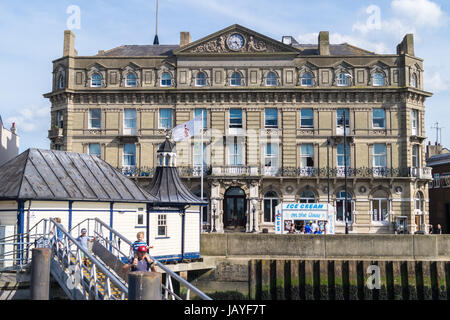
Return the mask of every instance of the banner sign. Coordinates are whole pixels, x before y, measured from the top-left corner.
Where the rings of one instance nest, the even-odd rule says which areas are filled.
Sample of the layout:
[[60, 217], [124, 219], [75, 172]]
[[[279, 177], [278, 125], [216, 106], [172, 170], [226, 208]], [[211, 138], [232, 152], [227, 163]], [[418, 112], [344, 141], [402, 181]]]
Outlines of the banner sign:
[[327, 221], [330, 235], [335, 233], [335, 208], [329, 204], [309, 203], [288, 203], [282, 202], [275, 209], [275, 232], [279, 234], [288, 233], [289, 230], [292, 223], [297, 220], [312, 221]]

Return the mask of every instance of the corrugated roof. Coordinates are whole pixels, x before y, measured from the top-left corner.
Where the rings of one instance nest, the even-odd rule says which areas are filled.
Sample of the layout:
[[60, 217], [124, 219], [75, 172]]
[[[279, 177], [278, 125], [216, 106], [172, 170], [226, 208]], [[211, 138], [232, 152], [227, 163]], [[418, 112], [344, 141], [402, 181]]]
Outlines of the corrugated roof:
[[123, 175], [107, 163], [99, 158], [85, 154], [51, 150], [29, 149], [0, 167], [0, 182], [0, 199], [31, 200], [67, 200], [90, 201], [152, 202], [156, 199], [150, 195], [133, 181]]
[[178, 45], [123, 45], [96, 55], [99, 56], [157, 56], [172, 56], [174, 50], [180, 47]]

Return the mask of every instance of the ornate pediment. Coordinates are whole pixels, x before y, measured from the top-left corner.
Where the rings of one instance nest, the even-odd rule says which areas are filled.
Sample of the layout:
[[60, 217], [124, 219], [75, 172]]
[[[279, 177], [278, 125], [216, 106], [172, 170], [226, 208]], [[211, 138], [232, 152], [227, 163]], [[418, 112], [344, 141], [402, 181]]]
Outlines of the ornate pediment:
[[289, 53], [298, 53], [299, 51], [293, 47], [283, 44], [283, 43], [260, 34], [238, 25], [234, 25], [214, 34], [194, 42], [175, 51], [174, 54], [201, 54], [205, 53], [207, 54], [242, 53], [276, 53], [280, 52]]

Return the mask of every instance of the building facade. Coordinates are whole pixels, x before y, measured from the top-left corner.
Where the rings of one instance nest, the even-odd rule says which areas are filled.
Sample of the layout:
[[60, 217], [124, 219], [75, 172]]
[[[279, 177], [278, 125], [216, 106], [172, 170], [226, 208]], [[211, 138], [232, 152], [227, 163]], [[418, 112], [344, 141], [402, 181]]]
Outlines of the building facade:
[[[145, 185], [153, 174], [157, 162], [156, 153], [168, 130], [200, 114], [204, 115], [203, 140], [198, 137], [177, 143], [177, 161], [181, 176], [194, 193], [200, 195], [201, 176], [204, 172], [204, 197], [210, 200], [203, 219], [209, 227], [218, 231], [274, 231], [274, 207], [282, 201], [333, 203], [337, 210], [336, 232], [344, 232], [344, 201], [349, 215], [350, 233], [390, 233], [396, 216], [408, 216], [410, 232], [428, 229], [428, 183], [431, 178], [431, 170], [425, 166], [425, 100], [432, 95], [423, 90], [423, 60], [414, 55], [413, 35], [406, 35], [394, 54], [377, 54], [346, 44], [330, 45], [328, 32], [320, 32], [317, 44], [300, 44], [290, 35], [278, 41], [238, 25], [233, 25], [192, 43], [189, 32], [181, 32], [179, 45], [122, 46], [90, 56], [78, 56], [74, 46], [74, 33], [65, 31], [63, 58], [53, 61], [53, 90], [44, 96], [50, 99], [52, 120], [49, 136], [52, 148], [97, 155]], [[343, 186], [347, 174], [347, 191]]]
[[0, 166], [8, 161], [18, 155], [19, 149], [19, 137], [16, 129], [14, 122], [10, 130], [6, 129], [3, 124], [2, 118], [0, 116]]

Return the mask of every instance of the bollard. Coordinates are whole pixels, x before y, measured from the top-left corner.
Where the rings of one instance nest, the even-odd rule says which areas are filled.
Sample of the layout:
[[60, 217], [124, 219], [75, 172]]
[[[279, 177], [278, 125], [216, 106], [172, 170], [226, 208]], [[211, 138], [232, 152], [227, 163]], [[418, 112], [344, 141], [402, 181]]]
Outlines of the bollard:
[[31, 282], [31, 300], [49, 300], [50, 276], [50, 262], [51, 248], [32, 248], [32, 259]]
[[162, 288], [161, 281], [162, 277], [161, 273], [157, 272], [143, 272], [140, 271], [136, 272], [130, 272], [128, 276], [128, 300], [162, 300]]

